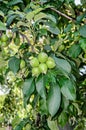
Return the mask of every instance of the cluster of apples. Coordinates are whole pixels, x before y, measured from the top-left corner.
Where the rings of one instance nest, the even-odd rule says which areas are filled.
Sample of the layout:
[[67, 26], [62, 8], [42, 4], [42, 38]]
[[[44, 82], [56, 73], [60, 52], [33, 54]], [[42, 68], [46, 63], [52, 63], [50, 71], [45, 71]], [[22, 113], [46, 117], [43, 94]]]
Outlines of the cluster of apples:
[[54, 59], [52, 57], [48, 57], [48, 55], [44, 52], [40, 52], [37, 57], [33, 57], [30, 62], [30, 64], [32, 67], [32, 76], [37, 76], [41, 74], [41, 73], [46, 74], [48, 69], [50, 69], [54, 68], [56, 64], [55, 63]]

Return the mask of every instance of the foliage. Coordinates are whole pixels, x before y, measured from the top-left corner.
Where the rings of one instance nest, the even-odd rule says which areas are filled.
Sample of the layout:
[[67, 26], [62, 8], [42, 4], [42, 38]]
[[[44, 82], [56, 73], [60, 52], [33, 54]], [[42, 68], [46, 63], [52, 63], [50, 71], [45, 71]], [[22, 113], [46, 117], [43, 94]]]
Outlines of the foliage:
[[[33, 0], [1, 0], [0, 3], [0, 81], [2, 86], [5, 85], [10, 89], [10, 93], [8, 95], [5, 99], [3, 108], [1, 110], [5, 117], [7, 122], [11, 121], [15, 130], [26, 130], [28, 127], [28, 130], [42, 130], [46, 129], [48, 130], [59, 129], [58, 127], [60, 124], [63, 128], [68, 121], [72, 125], [76, 125], [75, 130], [78, 130], [78, 128], [85, 129], [86, 116], [85, 107], [86, 103], [85, 98], [85, 90], [86, 82], [85, 78], [86, 74], [80, 75], [80, 68], [84, 66], [86, 62], [86, 16], [85, 9], [84, 5], [75, 6], [74, 0], [41, 0], [31, 1]], [[46, 69], [46, 73], [44, 72], [38, 73], [37, 70], [34, 72], [39, 74], [35, 76], [32, 72], [33, 66], [31, 66], [31, 61], [33, 57], [38, 58], [38, 55], [40, 55], [40, 52], [45, 54], [53, 60], [54, 66]], [[20, 117], [20, 114], [22, 109], [24, 110]], [[23, 107], [22, 101], [25, 103]], [[42, 59], [47, 62], [47, 57], [46, 60]], [[19, 119], [19, 122], [15, 121]], [[22, 89], [22, 94], [20, 93]]]

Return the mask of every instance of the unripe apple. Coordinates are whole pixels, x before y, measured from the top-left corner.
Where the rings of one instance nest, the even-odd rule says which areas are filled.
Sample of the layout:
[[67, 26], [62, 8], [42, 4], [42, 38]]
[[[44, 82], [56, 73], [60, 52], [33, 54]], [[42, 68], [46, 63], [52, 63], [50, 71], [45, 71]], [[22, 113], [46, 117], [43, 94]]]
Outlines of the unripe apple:
[[20, 62], [20, 69], [23, 69], [25, 66], [25, 62], [26, 61], [22, 60]]
[[2, 42], [7, 42], [8, 40], [8, 38], [6, 34], [2, 34], [1, 39]]
[[40, 71], [39, 67], [35, 67], [33, 68], [32, 69], [32, 76], [39, 76], [40, 72]]
[[43, 63], [39, 64], [39, 66], [40, 72], [46, 74], [47, 70], [47, 65], [44, 63]]
[[39, 62], [43, 63], [47, 61], [48, 57], [48, 56], [45, 52], [41, 52], [40, 54], [39, 52], [38, 58]]
[[55, 63], [54, 59], [50, 57], [49, 57], [46, 63], [49, 69], [50, 69], [54, 68], [56, 64]]
[[39, 62], [37, 58], [35, 57], [31, 59], [30, 63], [32, 67], [38, 67], [39, 66]]

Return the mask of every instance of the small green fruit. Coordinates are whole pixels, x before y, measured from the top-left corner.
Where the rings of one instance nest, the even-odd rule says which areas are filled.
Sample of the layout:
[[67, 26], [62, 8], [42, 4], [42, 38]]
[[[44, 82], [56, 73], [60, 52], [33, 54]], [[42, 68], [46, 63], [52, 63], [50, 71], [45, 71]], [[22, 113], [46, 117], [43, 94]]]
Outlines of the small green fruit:
[[63, 51], [65, 48], [65, 46], [64, 45], [60, 45], [58, 49], [59, 52]]
[[39, 62], [37, 58], [35, 58], [35, 57], [31, 59], [30, 63], [32, 67], [38, 67], [39, 66]]
[[20, 62], [20, 69], [23, 69], [25, 66], [25, 62], [26, 61], [22, 60]]
[[47, 65], [45, 63], [41, 63], [39, 66], [40, 72], [46, 74], [47, 70]]
[[54, 59], [50, 57], [49, 57], [47, 62], [46, 63], [49, 69], [50, 69], [54, 68], [56, 64], [55, 63]]
[[40, 54], [39, 52], [38, 58], [39, 62], [43, 63], [47, 61], [48, 57], [48, 55], [46, 53], [42, 52]]
[[33, 68], [32, 69], [32, 76], [38, 76], [40, 74], [40, 70], [39, 67], [35, 67]]
[[1, 39], [2, 42], [7, 42], [8, 40], [8, 38], [6, 34], [2, 34]]

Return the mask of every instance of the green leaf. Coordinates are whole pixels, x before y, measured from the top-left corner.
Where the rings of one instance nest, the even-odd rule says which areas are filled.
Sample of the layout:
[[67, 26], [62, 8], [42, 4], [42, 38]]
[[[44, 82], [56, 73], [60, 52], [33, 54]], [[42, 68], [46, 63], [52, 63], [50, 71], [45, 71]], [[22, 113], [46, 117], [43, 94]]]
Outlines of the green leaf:
[[11, 6], [14, 5], [15, 5], [19, 3], [23, 3], [23, 1], [21, 0], [12, 0], [7, 4]]
[[44, 24], [44, 28], [45, 28], [50, 32], [57, 35], [58, 33], [59, 35], [60, 31], [58, 27], [57, 27], [55, 23], [51, 22], [46, 22], [45, 26]]
[[46, 114], [47, 115], [48, 114], [47, 103], [45, 99], [41, 99], [40, 102], [40, 106], [39, 104], [40, 108], [40, 111], [42, 115]]
[[51, 130], [59, 130], [57, 123], [57, 120], [53, 121], [55, 120], [50, 120], [48, 117], [47, 123], [48, 121], [48, 126], [50, 129]]
[[43, 4], [49, 1], [47, 0], [41, 0], [39, 1]]
[[82, 36], [86, 38], [86, 25], [82, 25], [84, 26], [81, 26], [79, 31], [81, 36]]
[[64, 96], [68, 99], [71, 100], [75, 100], [76, 98], [76, 92], [75, 85], [71, 80], [64, 77], [63, 77], [59, 80], [59, 84], [61, 85], [61, 91]]
[[68, 24], [66, 28], [64, 30], [65, 33], [69, 32], [71, 30], [72, 26], [71, 24]]
[[34, 78], [28, 78], [30, 79], [26, 79], [23, 85], [23, 89], [24, 101], [24, 106], [26, 106], [28, 100], [33, 92], [34, 92], [35, 88]]
[[45, 89], [44, 80], [43, 76], [39, 76], [37, 80], [36, 81], [36, 89], [38, 93], [42, 98], [46, 99], [46, 93]]
[[0, 21], [0, 30], [5, 31], [6, 31], [6, 27], [5, 24]]
[[12, 72], [17, 73], [18, 69], [19, 71], [20, 63], [20, 59], [19, 59], [14, 56], [15, 57], [13, 57], [9, 60], [8, 65], [11, 71], [14, 71]]
[[4, 13], [0, 10], [0, 16], [4, 17]]
[[41, 11], [45, 9], [43, 8], [39, 8], [37, 9], [33, 10], [35, 11], [28, 12], [26, 15], [26, 19], [28, 20], [32, 20], [30, 19], [34, 18], [35, 15]]
[[54, 84], [56, 85], [52, 85], [50, 88], [48, 95], [47, 104], [48, 106], [48, 110], [52, 117], [56, 114], [60, 106], [61, 98], [61, 94], [60, 89], [58, 85], [59, 84]]
[[80, 15], [76, 18], [76, 19], [79, 24], [85, 16], [86, 18], [86, 14], [85, 13]]
[[67, 113], [64, 111], [62, 111], [58, 118], [58, 122], [62, 127], [66, 125], [68, 119], [67, 118]]
[[82, 38], [79, 40], [80, 46], [86, 53], [86, 38]]
[[54, 22], [55, 24], [56, 22], [56, 20], [54, 16], [53, 15], [40, 12], [39, 14], [35, 15], [34, 19], [36, 23], [39, 19], [40, 20], [44, 18], [48, 19]]
[[74, 44], [69, 48], [68, 53], [68, 55], [73, 58], [77, 58], [81, 51], [81, 48], [79, 44]]
[[18, 15], [12, 15], [8, 17], [7, 22], [7, 26], [11, 26], [10, 25], [17, 16]]
[[71, 71], [71, 66], [67, 60], [55, 57], [54, 58], [56, 63], [57, 69], [59, 67], [60, 68], [68, 73], [72, 72]]

